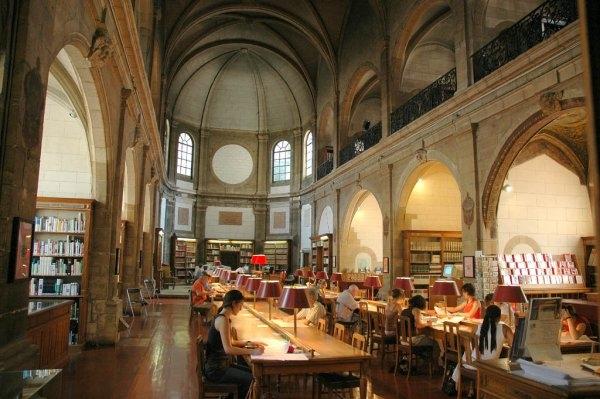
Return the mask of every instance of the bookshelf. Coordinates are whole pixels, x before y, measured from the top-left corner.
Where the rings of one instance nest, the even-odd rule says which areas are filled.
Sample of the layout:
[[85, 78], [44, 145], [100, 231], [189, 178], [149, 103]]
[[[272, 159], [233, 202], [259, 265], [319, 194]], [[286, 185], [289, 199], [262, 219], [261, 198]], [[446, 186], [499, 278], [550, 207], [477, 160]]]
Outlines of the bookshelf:
[[600, 260], [598, 253], [595, 247], [595, 236], [589, 236], [587, 237], [582, 237], [584, 248], [584, 258], [585, 272], [583, 273], [585, 276], [585, 281], [588, 288], [595, 289], [597, 286], [598, 279], [597, 274], [597, 267]]
[[70, 313], [69, 344], [74, 345], [82, 344], [85, 339], [87, 307], [89, 246], [92, 228], [92, 213], [95, 200], [85, 199], [38, 197], [36, 205], [36, 213], [34, 221], [34, 243], [30, 278], [30, 286], [29, 295], [30, 299], [58, 299], [62, 298], [73, 300]]
[[175, 234], [172, 237], [172, 271], [174, 276], [178, 281], [189, 282], [195, 268], [196, 262], [196, 251], [197, 247], [196, 243], [196, 239], [186, 238], [178, 238]]
[[215, 260], [219, 260], [224, 265], [236, 268], [242, 266], [251, 265], [251, 258], [254, 253], [254, 241], [250, 240], [211, 239], [205, 239], [205, 262], [211, 263]]
[[322, 271], [326, 266], [330, 274], [334, 270], [329, 266], [333, 263], [332, 258], [333, 234], [324, 234], [311, 237], [311, 264], [315, 272], [316, 271]]
[[291, 240], [279, 240], [275, 241], [264, 241], [264, 254], [267, 256], [268, 264], [274, 267], [275, 270], [280, 271], [288, 271], [291, 264]]
[[405, 230], [403, 233], [403, 255], [404, 275], [421, 275], [425, 276], [434, 275], [441, 276], [443, 265], [447, 263], [462, 263], [462, 237], [461, 232], [453, 231], [429, 231]]

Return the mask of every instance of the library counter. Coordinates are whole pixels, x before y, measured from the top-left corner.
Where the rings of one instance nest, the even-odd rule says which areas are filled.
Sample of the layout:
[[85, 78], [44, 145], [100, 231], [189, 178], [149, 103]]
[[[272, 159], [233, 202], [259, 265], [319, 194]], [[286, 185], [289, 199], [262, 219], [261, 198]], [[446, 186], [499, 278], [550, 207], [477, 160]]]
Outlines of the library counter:
[[59, 368], [67, 364], [68, 360], [69, 336], [71, 305], [73, 301], [69, 300], [31, 300], [29, 303], [28, 314], [28, 322], [27, 337], [31, 342], [39, 347], [38, 367]]

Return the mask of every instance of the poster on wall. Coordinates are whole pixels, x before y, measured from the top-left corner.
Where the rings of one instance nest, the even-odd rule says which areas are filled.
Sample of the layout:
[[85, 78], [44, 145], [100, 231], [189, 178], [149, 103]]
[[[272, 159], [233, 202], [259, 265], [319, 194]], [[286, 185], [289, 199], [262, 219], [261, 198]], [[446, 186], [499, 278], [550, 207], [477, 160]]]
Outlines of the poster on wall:
[[17, 217], [13, 218], [13, 225], [10, 267], [9, 272], [9, 282], [29, 278], [33, 243], [33, 222]]
[[475, 278], [475, 260], [474, 256], [464, 256], [463, 259], [463, 263], [464, 277], [467, 278]]

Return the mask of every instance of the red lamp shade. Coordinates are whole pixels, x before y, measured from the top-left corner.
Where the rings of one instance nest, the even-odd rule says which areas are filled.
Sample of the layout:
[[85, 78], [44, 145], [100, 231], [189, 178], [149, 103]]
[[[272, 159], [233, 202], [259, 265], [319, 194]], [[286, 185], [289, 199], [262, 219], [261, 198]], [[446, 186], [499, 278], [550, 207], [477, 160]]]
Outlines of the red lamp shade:
[[259, 298], [279, 298], [282, 293], [282, 287], [279, 281], [273, 280], [264, 280], [260, 282], [260, 284], [256, 296]]
[[225, 280], [227, 281], [231, 281], [236, 280], [237, 276], [237, 272], [231, 270], [227, 270], [225, 274]]
[[236, 284], [235, 282], [236, 287], [240, 288], [245, 287], [247, 280], [252, 276], [245, 274], [239, 274], [236, 279]]
[[213, 272], [213, 276], [215, 277], [219, 277], [220, 276], [220, 272], [222, 269], [221, 267], [217, 267]]
[[315, 276], [313, 271], [309, 269], [303, 271], [303, 276], [306, 278], [313, 278]]
[[303, 270], [301, 269], [297, 269], [294, 273], [295, 276], [298, 277], [302, 277], [303, 275]]
[[528, 301], [523, 291], [521, 286], [517, 285], [498, 285], [495, 290], [493, 298], [494, 302], [520, 303], [527, 303]]
[[255, 254], [257, 255], [252, 255], [251, 262], [251, 264], [256, 265], [266, 265], [267, 263], [267, 259], [266, 255], [262, 254]]
[[317, 271], [315, 275], [316, 278], [320, 280], [328, 280], [329, 278], [328, 274], [324, 271]]
[[289, 309], [309, 308], [310, 306], [307, 298], [305, 288], [297, 288], [286, 286], [283, 290], [278, 302], [280, 308]]
[[248, 278], [246, 282], [246, 288], [249, 292], [250, 291], [256, 292], [258, 289], [262, 280], [261, 278]]
[[430, 290], [430, 295], [451, 296], [460, 296], [460, 293], [456, 284], [454, 280], [436, 280], [433, 286]]
[[330, 282], [342, 282], [342, 273], [337, 272], [332, 273]]
[[224, 279], [225, 281], [225, 274], [227, 273], [227, 269], [220, 269], [218, 273], [219, 280], [223, 281]]
[[409, 277], [396, 277], [394, 284], [394, 287], [400, 289], [404, 290], [406, 292], [412, 292], [414, 289], [413, 280]]
[[376, 275], [370, 275], [366, 276], [363, 284], [367, 287], [374, 288], [378, 288], [382, 287], [382, 283], [380, 278]]

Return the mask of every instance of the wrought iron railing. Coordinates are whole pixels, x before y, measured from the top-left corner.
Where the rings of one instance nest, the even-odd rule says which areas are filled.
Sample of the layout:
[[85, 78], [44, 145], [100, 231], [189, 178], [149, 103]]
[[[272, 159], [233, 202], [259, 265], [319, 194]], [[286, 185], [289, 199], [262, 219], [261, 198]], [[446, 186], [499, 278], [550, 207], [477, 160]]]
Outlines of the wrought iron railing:
[[494, 39], [472, 55], [472, 60], [474, 80], [478, 81], [489, 74], [546, 39], [578, 18], [577, 5], [576, 0], [551, 0], [544, 3], [510, 27], [503, 31]]
[[440, 77], [431, 84], [412, 97], [398, 108], [391, 113], [391, 132], [394, 133], [426, 113], [435, 108], [453, 96], [456, 91], [456, 69], [453, 69]]
[[317, 169], [317, 179], [320, 179], [328, 175], [333, 169], [333, 158], [329, 158], [318, 166]]
[[382, 134], [382, 128], [381, 121], [371, 127], [363, 133], [355, 138], [350, 143], [340, 150], [338, 165], [342, 165], [375, 145], [381, 140]]

